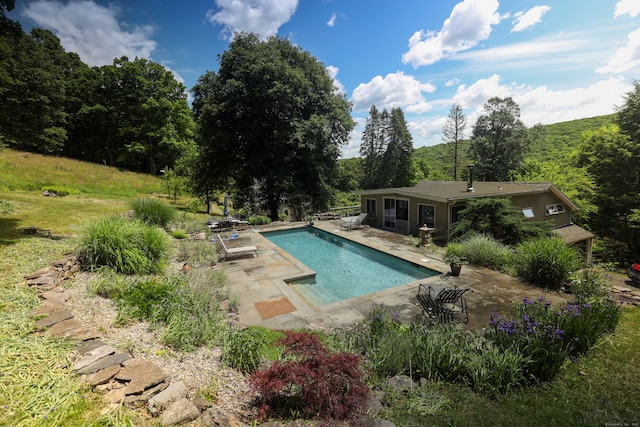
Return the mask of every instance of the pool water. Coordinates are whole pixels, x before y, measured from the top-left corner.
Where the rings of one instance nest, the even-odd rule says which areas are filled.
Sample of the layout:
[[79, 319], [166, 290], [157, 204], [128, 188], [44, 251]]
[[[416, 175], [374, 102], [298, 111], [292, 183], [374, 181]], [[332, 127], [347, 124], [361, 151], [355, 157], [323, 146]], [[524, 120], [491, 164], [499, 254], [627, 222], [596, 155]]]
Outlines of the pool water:
[[405, 261], [396, 257], [314, 228], [309, 227], [269, 232], [262, 233], [266, 238], [316, 272], [316, 276], [289, 282], [307, 301], [316, 306], [332, 303], [382, 290], [418, 280], [438, 275], [436, 271]]

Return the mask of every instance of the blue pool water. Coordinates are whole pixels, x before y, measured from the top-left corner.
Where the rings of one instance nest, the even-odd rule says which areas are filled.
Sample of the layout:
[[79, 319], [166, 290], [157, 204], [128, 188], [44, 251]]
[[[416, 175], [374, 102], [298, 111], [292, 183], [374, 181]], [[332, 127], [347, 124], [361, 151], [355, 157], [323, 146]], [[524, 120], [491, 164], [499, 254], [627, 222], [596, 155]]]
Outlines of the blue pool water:
[[308, 227], [262, 233], [265, 237], [316, 272], [316, 276], [288, 283], [294, 287], [312, 304], [317, 306], [335, 302], [371, 293], [421, 279], [439, 275], [437, 271], [422, 267], [318, 229]]

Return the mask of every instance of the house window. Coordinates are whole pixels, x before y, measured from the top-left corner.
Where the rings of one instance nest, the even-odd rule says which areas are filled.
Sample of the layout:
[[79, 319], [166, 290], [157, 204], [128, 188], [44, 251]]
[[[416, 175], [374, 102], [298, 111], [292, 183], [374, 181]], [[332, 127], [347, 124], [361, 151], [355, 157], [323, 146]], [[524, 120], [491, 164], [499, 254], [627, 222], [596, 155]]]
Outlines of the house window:
[[377, 200], [375, 199], [366, 199], [366, 212], [372, 217], [376, 217], [377, 215]]
[[557, 203], [555, 204], [551, 204], [546, 206], [546, 209], [547, 215], [554, 215], [562, 213], [566, 212], [565, 211], [565, 207], [563, 203]]
[[430, 228], [435, 228], [435, 205], [426, 205], [418, 204], [419, 213], [418, 211], [419, 225], [421, 226], [425, 224]]
[[535, 217], [533, 210], [533, 208], [529, 207], [522, 209], [522, 212], [525, 218], [529, 219]]

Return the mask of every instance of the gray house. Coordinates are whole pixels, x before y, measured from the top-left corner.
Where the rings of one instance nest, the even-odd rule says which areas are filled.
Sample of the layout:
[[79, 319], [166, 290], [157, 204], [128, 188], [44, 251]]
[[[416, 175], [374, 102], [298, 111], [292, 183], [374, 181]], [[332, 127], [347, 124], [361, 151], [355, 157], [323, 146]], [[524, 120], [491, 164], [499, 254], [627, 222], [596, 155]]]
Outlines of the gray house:
[[465, 208], [466, 201], [473, 198], [490, 197], [508, 197], [513, 205], [521, 209], [523, 217], [528, 221], [549, 221], [557, 233], [569, 243], [578, 246], [585, 255], [587, 263], [591, 262], [592, 246], [594, 235], [571, 222], [571, 214], [579, 208], [550, 182], [476, 182], [472, 185], [462, 181], [449, 181], [443, 182], [423, 181], [412, 187], [391, 188], [363, 190], [359, 192], [361, 199], [361, 210], [368, 213], [367, 224], [380, 228], [404, 234], [419, 235], [419, 229], [425, 225], [432, 230], [432, 236], [435, 241], [446, 243], [450, 226], [457, 220], [459, 211]]

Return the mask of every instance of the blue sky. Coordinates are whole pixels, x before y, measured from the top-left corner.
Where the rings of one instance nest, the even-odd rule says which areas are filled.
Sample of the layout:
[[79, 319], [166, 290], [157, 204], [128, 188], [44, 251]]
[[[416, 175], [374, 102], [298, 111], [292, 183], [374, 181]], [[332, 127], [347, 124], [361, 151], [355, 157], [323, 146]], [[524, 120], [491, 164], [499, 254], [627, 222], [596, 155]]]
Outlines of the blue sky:
[[451, 105], [459, 103], [468, 119], [467, 137], [485, 102], [492, 96], [511, 97], [520, 105], [522, 119], [527, 126], [552, 123], [612, 113], [631, 89], [633, 80], [640, 79], [640, 0], [461, 0], [401, 0], [396, 2], [376, 0], [206, 0], [179, 2], [164, 0], [63, 1], [55, 0], [18, 0], [9, 18], [19, 21], [27, 32], [32, 26], [50, 29], [59, 37], [66, 50], [77, 52], [88, 65], [111, 64], [116, 57], [145, 58], [166, 65], [189, 90], [203, 73], [218, 68], [217, 56], [226, 50], [234, 31], [254, 32], [265, 38], [271, 35], [284, 37], [319, 59], [326, 66], [336, 85], [353, 104], [353, 116], [358, 124], [342, 152], [344, 158], [357, 156], [364, 122], [372, 105], [380, 109], [403, 108], [416, 147], [441, 143], [443, 127]]

